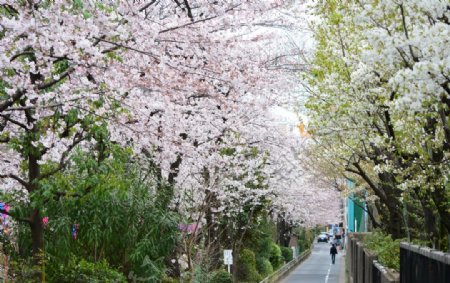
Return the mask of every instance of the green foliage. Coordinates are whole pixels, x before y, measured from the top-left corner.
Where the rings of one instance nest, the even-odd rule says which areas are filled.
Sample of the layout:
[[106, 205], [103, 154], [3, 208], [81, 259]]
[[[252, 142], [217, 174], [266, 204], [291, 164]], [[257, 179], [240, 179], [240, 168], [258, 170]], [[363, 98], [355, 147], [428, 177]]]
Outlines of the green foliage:
[[274, 244], [273, 240], [269, 237], [268, 238], [267, 236], [259, 240], [258, 245], [256, 251], [259, 257], [269, 258], [271, 254], [272, 243], [273, 244]]
[[161, 283], [179, 283], [179, 280], [178, 280], [174, 278], [165, 276], [165, 277], [162, 278]]
[[[37, 207], [46, 207], [40, 212], [50, 220], [45, 230], [45, 250], [48, 261], [46, 268], [48, 275], [58, 283], [58, 276], [63, 274], [59, 266], [71, 266], [73, 270], [77, 268], [91, 268], [87, 264], [77, 267], [79, 263], [74, 263], [72, 258], [83, 259], [88, 263], [103, 261], [126, 276], [156, 282], [161, 279], [165, 271], [164, 259], [173, 249], [177, 240], [177, 216], [167, 209], [173, 193], [171, 187], [156, 180], [147, 172], [143, 172], [132, 158], [130, 149], [104, 143], [101, 153], [86, 153], [79, 151], [73, 156], [71, 165], [68, 169], [40, 182], [40, 189], [33, 194], [33, 200]], [[20, 224], [17, 230], [21, 257], [30, 256], [30, 230], [28, 225]], [[74, 224], [78, 224], [78, 234], [75, 240], [72, 235], [71, 230]], [[27, 211], [29, 207], [18, 208], [16, 212]], [[145, 180], [140, 176], [147, 176]]]
[[268, 258], [262, 257], [257, 257], [256, 260], [256, 265], [258, 273], [263, 277], [266, 277], [272, 273], [273, 273], [273, 268]]
[[211, 279], [210, 283], [233, 283], [232, 276], [232, 275], [225, 270], [221, 269], [222, 270], [215, 271]]
[[210, 275], [208, 271], [205, 267], [206, 266], [198, 265], [194, 267], [193, 273], [192, 280], [189, 281], [192, 283], [203, 283], [210, 282]]
[[295, 232], [298, 236], [298, 240], [297, 243], [299, 250], [300, 253], [310, 248], [314, 240], [314, 235], [318, 233], [318, 231], [315, 231], [300, 227], [295, 230]]
[[284, 260], [286, 263], [292, 260], [293, 258], [293, 250], [291, 248], [287, 247], [281, 247], [281, 253], [284, 259]]
[[72, 283], [81, 283], [88, 282], [92, 283], [109, 282], [127, 282], [125, 276], [121, 273], [116, 270], [112, 269], [105, 260], [100, 261], [95, 263], [87, 261], [83, 259], [76, 261], [72, 259], [67, 265], [61, 264], [57, 270], [48, 278], [49, 282]]
[[[196, 265], [191, 272], [190, 272], [183, 278], [182, 282], [199, 283], [233, 283], [232, 276], [226, 271], [222, 269], [211, 272], [207, 266], [203, 265]], [[175, 283], [179, 281], [166, 281], [169, 283]]]
[[271, 249], [269, 259], [272, 265], [274, 270], [276, 270], [281, 267], [284, 263], [284, 259], [282, 255], [280, 247], [277, 244], [273, 243], [271, 245]]
[[367, 248], [378, 256], [378, 260], [383, 266], [391, 268], [400, 271], [400, 239], [395, 240], [389, 235], [379, 231], [376, 231], [366, 236], [364, 240]]
[[[39, 267], [33, 266], [30, 258], [22, 258], [14, 256], [10, 256], [8, 262], [8, 274], [10, 281], [7, 282], [35, 283], [34, 273], [40, 268]], [[12, 254], [7, 254], [10, 255]]]
[[240, 282], [259, 282], [261, 278], [256, 269], [256, 261], [254, 252], [248, 249], [243, 249], [240, 254], [239, 259], [237, 265], [238, 273], [237, 271], [239, 283]]

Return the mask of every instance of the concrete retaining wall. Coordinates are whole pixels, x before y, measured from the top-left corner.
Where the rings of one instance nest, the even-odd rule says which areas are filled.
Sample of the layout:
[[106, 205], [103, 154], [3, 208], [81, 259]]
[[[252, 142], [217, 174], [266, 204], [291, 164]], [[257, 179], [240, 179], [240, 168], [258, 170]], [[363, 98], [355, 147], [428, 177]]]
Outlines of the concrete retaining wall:
[[286, 264], [278, 270], [261, 281], [260, 283], [272, 283], [280, 281], [283, 278], [293, 269], [299, 265], [302, 262], [311, 254], [311, 250], [307, 250], [301, 254], [296, 258]]

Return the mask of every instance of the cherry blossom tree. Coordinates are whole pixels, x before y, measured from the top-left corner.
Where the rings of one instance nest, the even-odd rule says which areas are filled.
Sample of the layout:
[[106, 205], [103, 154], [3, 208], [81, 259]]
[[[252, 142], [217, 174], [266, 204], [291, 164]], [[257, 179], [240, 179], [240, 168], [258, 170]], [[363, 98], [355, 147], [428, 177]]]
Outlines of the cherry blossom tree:
[[403, 212], [408, 210], [407, 200], [411, 200], [422, 209], [425, 226], [431, 241], [437, 244], [437, 219], [449, 232], [448, 198], [448, 143], [449, 94], [448, 67], [448, 4], [444, 1], [385, 1], [334, 2], [318, 4], [316, 10], [321, 19], [316, 29], [317, 49], [310, 78], [310, 91], [312, 95], [309, 104], [313, 121], [311, 125], [322, 149], [322, 158], [329, 160], [349, 176], [358, 178], [377, 198], [376, 202], [387, 230], [395, 237], [403, 237], [408, 233], [410, 218]]
[[[249, 149], [256, 144], [262, 153], [269, 149], [276, 132], [266, 125], [265, 111], [269, 105], [284, 102], [294, 78], [292, 73], [285, 73], [280, 66], [292, 65], [279, 49], [271, 48], [282, 35], [269, 28], [282, 20], [278, 9], [285, 4], [280, 1], [224, 1], [219, 2], [189, 1], [152, 1], [139, 5], [131, 2], [55, 1], [1, 1], [0, 90], [1, 141], [8, 146], [2, 150], [2, 189], [14, 197], [8, 201], [27, 203], [29, 211], [26, 215], [1, 211], [30, 224], [34, 255], [39, 254], [43, 246], [42, 208], [35, 200], [54, 196], [48, 195], [41, 181], [66, 168], [73, 149], [95, 150], [96, 159], [101, 160], [108, 157], [105, 153], [106, 140], [133, 145], [136, 151], [151, 155], [161, 169], [160, 175], [177, 188], [180, 196], [186, 189], [200, 190], [205, 194], [218, 180], [214, 174], [223, 174], [217, 168], [234, 168], [237, 161], [243, 162], [249, 176], [235, 185], [239, 188], [254, 177], [260, 161], [227, 159], [221, 153], [223, 149], [235, 146]], [[214, 188], [218, 198], [231, 179], [219, 179], [222, 185]], [[270, 156], [286, 153], [280, 145], [278, 151], [272, 148]], [[281, 138], [275, 143], [283, 144]]]

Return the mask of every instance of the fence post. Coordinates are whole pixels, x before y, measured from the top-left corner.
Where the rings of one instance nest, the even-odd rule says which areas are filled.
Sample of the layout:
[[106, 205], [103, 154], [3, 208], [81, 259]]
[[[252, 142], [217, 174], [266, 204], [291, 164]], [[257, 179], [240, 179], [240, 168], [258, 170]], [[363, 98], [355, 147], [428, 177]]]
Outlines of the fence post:
[[368, 250], [365, 248], [364, 247], [365, 261], [365, 262], [364, 283], [370, 283], [374, 282], [375, 283], [373, 280], [373, 263], [376, 259], [377, 261], [377, 256], [373, 254]]

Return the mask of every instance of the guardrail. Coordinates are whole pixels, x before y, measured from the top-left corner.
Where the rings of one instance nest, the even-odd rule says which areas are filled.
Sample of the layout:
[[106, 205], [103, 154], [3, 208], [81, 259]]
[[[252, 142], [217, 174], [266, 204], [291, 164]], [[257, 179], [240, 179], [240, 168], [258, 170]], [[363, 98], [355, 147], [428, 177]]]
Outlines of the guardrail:
[[303, 261], [311, 254], [311, 250], [309, 249], [302, 253], [296, 258], [289, 262], [283, 266], [278, 270], [267, 277], [261, 281], [259, 282], [262, 283], [272, 283], [276, 282], [281, 279], [285, 276], [287, 275], [287, 273], [293, 269]]

